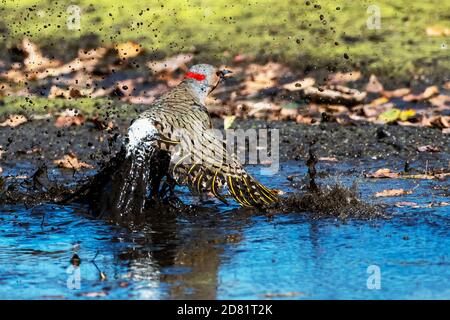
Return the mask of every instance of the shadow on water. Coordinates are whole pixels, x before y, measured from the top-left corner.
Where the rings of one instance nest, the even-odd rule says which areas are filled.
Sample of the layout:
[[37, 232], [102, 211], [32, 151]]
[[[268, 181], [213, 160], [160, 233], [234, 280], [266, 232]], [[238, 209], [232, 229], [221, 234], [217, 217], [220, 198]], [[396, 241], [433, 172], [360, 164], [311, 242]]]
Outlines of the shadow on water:
[[[449, 264], [450, 242], [449, 231], [450, 213], [447, 206], [424, 206], [430, 202], [448, 201], [449, 181], [368, 180], [354, 173], [386, 166], [383, 161], [356, 164], [352, 163], [319, 163], [319, 170], [324, 173], [318, 181], [322, 184], [331, 184], [337, 181], [351, 186], [356, 175], [362, 199], [386, 203], [393, 218], [365, 221], [348, 219], [345, 223], [332, 217], [315, 220], [303, 213], [266, 214], [242, 210], [236, 206], [226, 207], [215, 202], [203, 204], [200, 209], [180, 215], [162, 213], [150, 215], [146, 224], [124, 227], [89, 218], [84, 207], [75, 205], [60, 206], [44, 204], [28, 209], [18, 205], [5, 205], [0, 210], [0, 298], [17, 298], [75, 299], [84, 298], [111, 299], [242, 299], [293, 298], [297, 299], [342, 298], [449, 298], [450, 277]], [[295, 162], [282, 163], [280, 175], [261, 178], [262, 182], [283, 190], [292, 190], [286, 177], [292, 175], [305, 176], [306, 168]], [[415, 189], [413, 193], [403, 196], [401, 201], [418, 203], [423, 208], [395, 207], [398, 198], [373, 199], [374, 192], [393, 188]], [[378, 266], [381, 271], [381, 288], [373, 290], [367, 287], [369, 266]], [[187, 203], [194, 200], [181, 188], [182, 199]]]

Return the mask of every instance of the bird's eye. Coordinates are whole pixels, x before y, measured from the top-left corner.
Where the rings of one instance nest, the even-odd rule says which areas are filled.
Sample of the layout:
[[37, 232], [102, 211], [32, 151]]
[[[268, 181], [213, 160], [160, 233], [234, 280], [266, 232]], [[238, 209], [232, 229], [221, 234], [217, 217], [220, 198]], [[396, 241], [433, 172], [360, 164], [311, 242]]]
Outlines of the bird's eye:
[[222, 77], [222, 72], [221, 71], [217, 71], [216, 74], [216, 75], [220, 77], [221, 75]]

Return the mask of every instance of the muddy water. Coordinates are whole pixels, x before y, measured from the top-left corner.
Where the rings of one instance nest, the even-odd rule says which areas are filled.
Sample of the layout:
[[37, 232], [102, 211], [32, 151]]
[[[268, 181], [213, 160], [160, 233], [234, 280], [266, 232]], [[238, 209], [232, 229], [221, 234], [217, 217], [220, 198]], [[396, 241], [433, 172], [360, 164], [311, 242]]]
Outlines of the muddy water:
[[[361, 172], [387, 166], [401, 168], [402, 164], [371, 160], [360, 163], [321, 163], [318, 167], [319, 171], [328, 173], [318, 182], [325, 184], [340, 181], [348, 185], [357, 180], [362, 198], [369, 201], [386, 203], [391, 219], [387, 220], [341, 222], [334, 219], [314, 219], [306, 213], [279, 214], [274, 216], [239, 214], [233, 206], [225, 207], [215, 202], [207, 203], [205, 212], [179, 217], [161, 215], [145, 228], [130, 230], [86, 217], [84, 207], [43, 205], [30, 209], [18, 205], [0, 207], [0, 299], [79, 299], [169, 299], [192, 298], [247, 299], [288, 298], [292, 299], [405, 298], [450, 298], [450, 207], [400, 208], [393, 206], [397, 201], [411, 201], [422, 205], [432, 202], [449, 201], [449, 181], [385, 180], [369, 180], [362, 177]], [[294, 161], [281, 164], [281, 174], [275, 177], [261, 177], [258, 169], [252, 170], [265, 184], [289, 191], [288, 175], [305, 175], [307, 169]], [[374, 192], [392, 188], [415, 189], [412, 194], [394, 198], [373, 199]], [[368, 276], [367, 268], [372, 265], [379, 266], [381, 273], [380, 289], [367, 289]], [[27, 171], [27, 166], [22, 164], [14, 169], [5, 167], [5, 174]], [[193, 200], [184, 190], [180, 190], [186, 202]]]

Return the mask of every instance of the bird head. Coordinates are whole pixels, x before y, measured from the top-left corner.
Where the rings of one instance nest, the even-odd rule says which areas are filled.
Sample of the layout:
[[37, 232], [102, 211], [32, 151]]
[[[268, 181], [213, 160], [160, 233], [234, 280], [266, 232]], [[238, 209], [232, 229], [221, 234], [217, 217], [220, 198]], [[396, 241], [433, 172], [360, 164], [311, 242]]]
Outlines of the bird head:
[[225, 78], [231, 71], [224, 69], [218, 69], [211, 65], [207, 64], [198, 64], [191, 67], [185, 75], [184, 82], [188, 84], [194, 91], [202, 102], [206, 99], [206, 96], [212, 92]]

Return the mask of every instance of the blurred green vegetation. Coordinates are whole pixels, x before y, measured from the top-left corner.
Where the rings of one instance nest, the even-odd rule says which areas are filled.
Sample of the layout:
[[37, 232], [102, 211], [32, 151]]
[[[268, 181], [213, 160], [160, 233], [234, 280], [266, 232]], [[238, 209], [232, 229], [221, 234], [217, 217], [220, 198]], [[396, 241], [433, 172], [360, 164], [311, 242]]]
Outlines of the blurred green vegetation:
[[[296, 67], [310, 69], [328, 67], [366, 70], [373, 73], [406, 79], [413, 75], [442, 73], [447, 75], [450, 70], [450, 37], [430, 37], [426, 35], [426, 28], [432, 26], [450, 27], [450, 1], [435, 0], [423, 1], [396, 0], [360, 1], [326, 1], [280, 0], [252, 1], [220, 0], [168, 0], [160, 1], [74, 0], [69, 3], [62, 1], [2, 0], [0, 9], [3, 49], [17, 43], [26, 36], [47, 49], [55, 49], [56, 54], [68, 53], [70, 46], [82, 47], [88, 43], [92, 45], [110, 44], [132, 40], [142, 45], [148, 53], [164, 56], [182, 52], [196, 52], [197, 61], [216, 63], [230, 63], [236, 54], [254, 55], [260, 62], [272, 59]], [[78, 5], [81, 9], [81, 30], [67, 30], [68, 5]], [[381, 29], [368, 30], [366, 23], [370, 15], [366, 10], [373, 3], [381, 8]]]
[[26, 116], [40, 114], [40, 115], [49, 113], [60, 112], [66, 109], [78, 110], [82, 114], [86, 116], [98, 116], [103, 119], [112, 118], [116, 117], [117, 115], [124, 116], [134, 116], [140, 112], [143, 107], [141, 106], [125, 104], [116, 100], [112, 100], [103, 98], [97, 98], [93, 99], [89, 98], [65, 99], [62, 98], [52, 99], [41, 97], [32, 96], [32, 97], [9, 96], [2, 99], [2, 104], [0, 107], [0, 117], [4, 118], [11, 114], [22, 114]]

